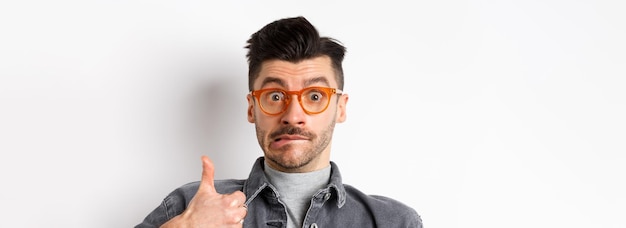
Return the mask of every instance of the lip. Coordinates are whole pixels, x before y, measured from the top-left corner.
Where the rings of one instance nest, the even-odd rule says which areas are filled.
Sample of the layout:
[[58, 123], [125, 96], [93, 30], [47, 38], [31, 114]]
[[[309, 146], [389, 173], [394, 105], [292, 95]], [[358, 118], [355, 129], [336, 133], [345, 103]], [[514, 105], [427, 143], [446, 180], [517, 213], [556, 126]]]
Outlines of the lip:
[[287, 140], [304, 140], [308, 139], [307, 137], [299, 135], [282, 135], [274, 139], [274, 141]]
[[277, 149], [289, 143], [296, 141], [308, 140], [308, 138], [304, 136], [298, 135], [281, 135], [281, 136], [274, 138], [274, 140], [270, 143], [270, 147], [273, 149]]

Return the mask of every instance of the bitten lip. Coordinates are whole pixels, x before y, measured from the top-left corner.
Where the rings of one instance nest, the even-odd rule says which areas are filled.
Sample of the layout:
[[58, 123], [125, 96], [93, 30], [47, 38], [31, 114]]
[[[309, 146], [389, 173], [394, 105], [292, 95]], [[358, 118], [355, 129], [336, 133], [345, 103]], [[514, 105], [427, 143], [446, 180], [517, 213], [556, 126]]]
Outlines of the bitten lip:
[[300, 135], [292, 135], [284, 134], [286, 135], [281, 135], [278, 137], [274, 139], [274, 141], [287, 140], [307, 140], [308, 138], [304, 136]]

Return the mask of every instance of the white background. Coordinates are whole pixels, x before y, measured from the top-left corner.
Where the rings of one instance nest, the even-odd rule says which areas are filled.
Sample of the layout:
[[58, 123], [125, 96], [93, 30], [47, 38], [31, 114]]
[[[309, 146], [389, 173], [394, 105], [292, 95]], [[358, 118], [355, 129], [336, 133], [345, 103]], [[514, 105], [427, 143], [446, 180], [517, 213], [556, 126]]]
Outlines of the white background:
[[304, 14], [323, 34], [339, 39], [349, 48], [345, 59], [346, 91], [350, 96], [347, 122], [337, 126], [331, 159], [339, 164], [345, 181], [367, 193], [391, 196], [417, 209], [427, 228], [480, 227], [625, 227], [626, 201], [626, 118], [626, 7], [624, 1], [564, 1], [550, 0], [510, 1], [385, 1], [381, 3], [317, 1], [142, 1], [3, 1], [0, 5], [0, 212], [2, 227], [131, 227], [140, 222], [172, 189], [201, 177], [200, 155], [209, 155], [216, 163], [216, 178], [245, 178], [254, 160], [261, 155], [252, 125], [246, 121], [247, 68], [244, 45], [250, 34], [273, 20]]

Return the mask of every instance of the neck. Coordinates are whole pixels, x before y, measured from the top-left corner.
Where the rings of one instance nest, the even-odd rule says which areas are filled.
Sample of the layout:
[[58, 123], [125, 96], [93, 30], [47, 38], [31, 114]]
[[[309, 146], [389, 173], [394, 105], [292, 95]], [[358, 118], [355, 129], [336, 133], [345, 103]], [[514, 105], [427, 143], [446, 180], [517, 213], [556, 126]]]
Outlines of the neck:
[[318, 170], [302, 173], [289, 173], [274, 169], [266, 163], [265, 173], [270, 182], [278, 188], [279, 192], [284, 194], [290, 192], [295, 193], [310, 192], [309, 194], [305, 194], [308, 198], [315, 192], [328, 184], [330, 177], [331, 169], [330, 165]]

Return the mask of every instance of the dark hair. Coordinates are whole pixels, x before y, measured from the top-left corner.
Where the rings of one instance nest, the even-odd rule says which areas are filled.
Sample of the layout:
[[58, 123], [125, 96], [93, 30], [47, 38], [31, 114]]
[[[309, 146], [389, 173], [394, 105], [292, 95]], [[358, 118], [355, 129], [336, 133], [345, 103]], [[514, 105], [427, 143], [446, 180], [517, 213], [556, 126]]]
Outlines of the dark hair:
[[338, 84], [338, 89], [343, 89], [344, 81], [342, 65], [346, 48], [336, 40], [328, 37], [321, 37], [315, 27], [304, 17], [297, 17], [280, 19], [268, 24], [251, 36], [245, 48], [249, 49], [247, 55], [249, 67], [249, 90], [252, 91], [255, 79], [258, 78], [262, 62], [269, 60], [281, 60], [296, 63], [303, 60], [314, 58], [322, 56], [327, 56], [331, 58], [332, 66], [335, 72], [335, 77]]

